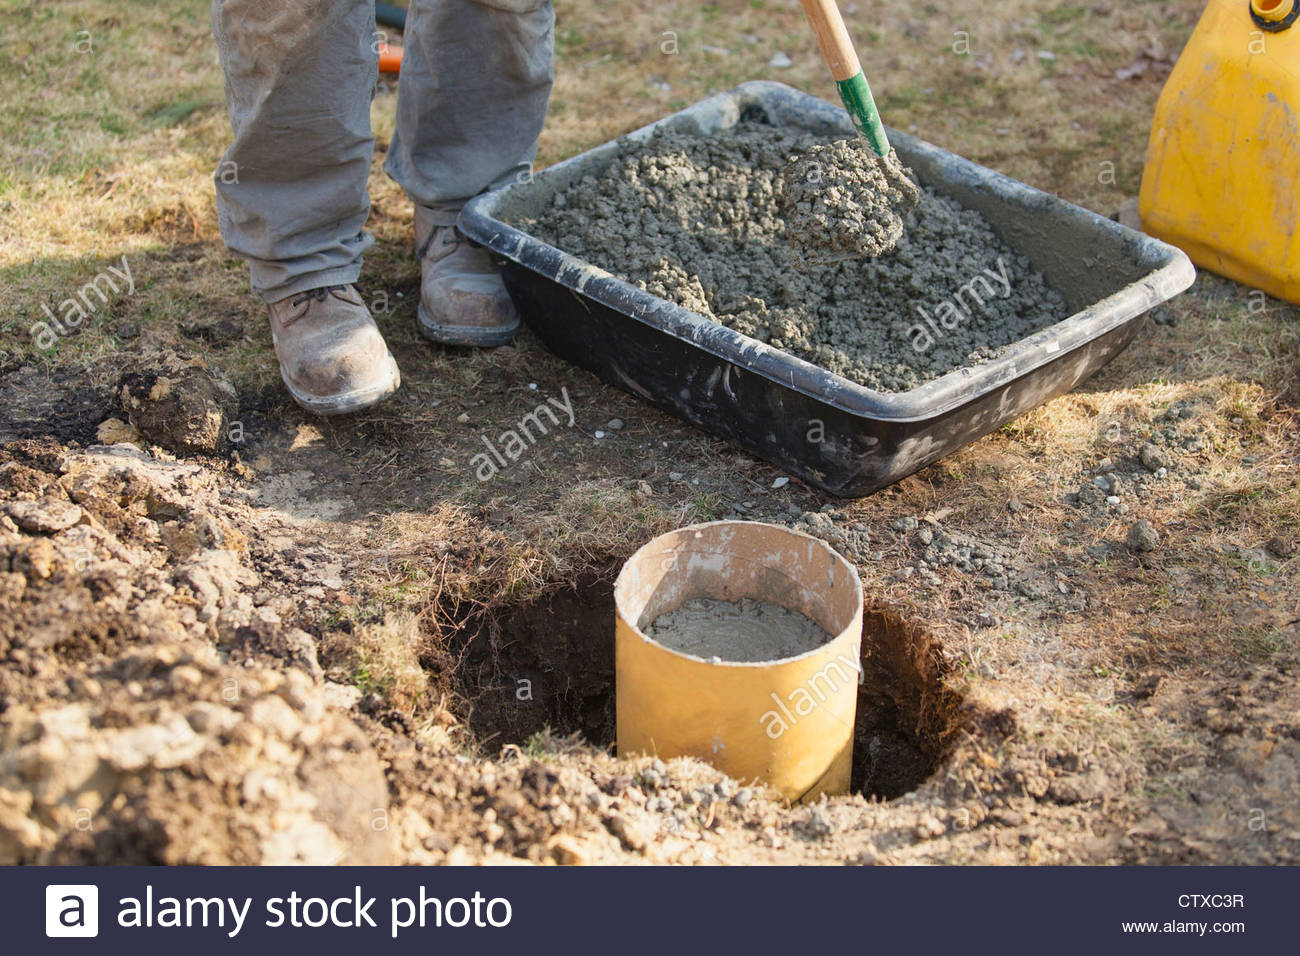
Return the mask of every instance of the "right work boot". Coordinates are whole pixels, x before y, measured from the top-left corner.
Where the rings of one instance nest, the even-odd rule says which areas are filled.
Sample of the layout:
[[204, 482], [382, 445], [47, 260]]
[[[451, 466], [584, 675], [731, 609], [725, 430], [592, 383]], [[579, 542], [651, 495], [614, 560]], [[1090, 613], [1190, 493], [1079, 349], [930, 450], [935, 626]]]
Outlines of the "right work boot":
[[268, 305], [273, 342], [284, 383], [295, 401], [307, 410], [322, 415], [344, 414], [364, 409], [395, 393], [400, 384], [400, 371], [366, 305], [352, 285], [335, 285], [301, 292]]

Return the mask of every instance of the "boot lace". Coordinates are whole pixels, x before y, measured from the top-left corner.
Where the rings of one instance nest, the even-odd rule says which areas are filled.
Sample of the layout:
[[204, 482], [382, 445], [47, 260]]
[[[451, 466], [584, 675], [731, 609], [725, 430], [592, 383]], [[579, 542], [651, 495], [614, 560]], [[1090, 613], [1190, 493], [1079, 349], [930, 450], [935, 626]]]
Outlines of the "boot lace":
[[336, 291], [345, 290], [346, 286], [341, 284], [308, 290], [295, 295], [290, 302], [291, 306], [296, 308], [306, 302], [313, 299], [318, 302], [322, 302], [332, 293]]
[[442, 240], [447, 255], [452, 254], [465, 238], [457, 226], [436, 226], [432, 228], [427, 238], [417, 251], [417, 258], [423, 259], [439, 233], [450, 230], [451, 238]]

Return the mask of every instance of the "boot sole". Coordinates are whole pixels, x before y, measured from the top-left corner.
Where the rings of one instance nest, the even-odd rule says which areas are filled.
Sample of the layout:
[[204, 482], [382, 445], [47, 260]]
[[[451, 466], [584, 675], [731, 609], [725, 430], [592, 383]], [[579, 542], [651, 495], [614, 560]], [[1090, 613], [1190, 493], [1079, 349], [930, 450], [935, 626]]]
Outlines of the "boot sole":
[[430, 319], [421, 302], [417, 309], [418, 322], [421, 333], [427, 338], [440, 344], [483, 347], [493, 347], [508, 344], [516, 335], [520, 327], [517, 321], [513, 326], [502, 328], [489, 328], [466, 326], [448, 326], [435, 323]]
[[400, 386], [400, 371], [394, 358], [389, 353], [388, 361], [391, 374], [389, 382], [383, 385], [354, 391], [338, 396], [315, 396], [300, 392], [286, 378], [281, 366], [281, 376], [287, 390], [296, 403], [305, 409], [317, 415], [328, 416], [350, 414], [373, 406], [394, 394]]

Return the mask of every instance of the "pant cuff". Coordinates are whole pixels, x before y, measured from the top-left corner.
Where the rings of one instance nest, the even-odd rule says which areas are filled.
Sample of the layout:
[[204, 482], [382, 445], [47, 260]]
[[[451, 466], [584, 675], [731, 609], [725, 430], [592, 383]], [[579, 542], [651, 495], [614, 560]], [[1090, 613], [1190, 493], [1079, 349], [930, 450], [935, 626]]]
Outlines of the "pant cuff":
[[452, 226], [456, 224], [459, 214], [464, 204], [462, 203], [433, 205], [416, 203], [424, 210], [428, 217], [428, 221], [438, 227]]
[[347, 265], [301, 275], [268, 289], [258, 289], [255, 280], [253, 284], [254, 292], [268, 304], [274, 303], [299, 293], [327, 286], [354, 284], [359, 277], [362, 263], [358, 262]]

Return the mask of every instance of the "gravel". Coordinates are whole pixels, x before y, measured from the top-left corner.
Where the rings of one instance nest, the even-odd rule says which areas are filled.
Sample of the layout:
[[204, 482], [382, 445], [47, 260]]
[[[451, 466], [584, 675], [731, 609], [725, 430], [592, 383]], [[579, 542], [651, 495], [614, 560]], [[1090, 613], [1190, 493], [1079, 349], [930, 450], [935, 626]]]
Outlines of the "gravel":
[[1151, 472], [1157, 473], [1169, 466], [1169, 456], [1161, 449], [1150, 442], [1146, 442], [1140, 447], [1139, 458], [1142, 466]]

